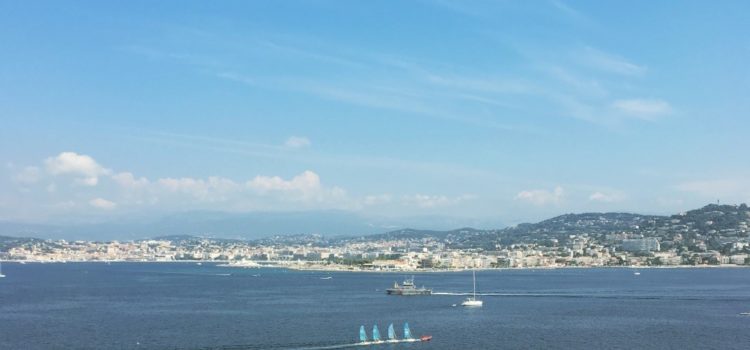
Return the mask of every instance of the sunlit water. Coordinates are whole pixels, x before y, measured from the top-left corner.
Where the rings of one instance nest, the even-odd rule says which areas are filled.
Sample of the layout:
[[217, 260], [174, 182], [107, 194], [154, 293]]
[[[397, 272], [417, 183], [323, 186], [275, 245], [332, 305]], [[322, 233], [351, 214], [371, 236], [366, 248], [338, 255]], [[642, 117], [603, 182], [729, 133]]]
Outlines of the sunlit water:
[[365, 325], [369, 333], [376, 322], [383, 335], [392, 321], [401, 337], [401, 324], [408, 321], [415, 336], [431, 334], [432, 342], [380, 345], [357, 348], [386, 349], [564, 349], [576, 348], [637, 349], [750, 349], [750, 317], [738, 313], [750, 311], [750, 269], [737, 268], [709, 269], [643, 269], [638, 277], [629, 269], [585, 269], [481, 271], [477, 273], [478, 290], [483, 293], [484, 308], [466, 309], [459, 306], [463, 296], [457, 295], [471, 290], [470, 272], [416, 274], [416, 284], [428, 286], [442, 295], [423, 297], [386, 296], [385, 289], [405, 276], [400, 274], [308, 272], [270, 269], [241, 269], [185, 263], [117, 263], [19, 264], [5, 263], [2, 268], [7, 277], [0, 280], [0, 349], [316, 349], [343, 348], [358, 341], [359, 325]]

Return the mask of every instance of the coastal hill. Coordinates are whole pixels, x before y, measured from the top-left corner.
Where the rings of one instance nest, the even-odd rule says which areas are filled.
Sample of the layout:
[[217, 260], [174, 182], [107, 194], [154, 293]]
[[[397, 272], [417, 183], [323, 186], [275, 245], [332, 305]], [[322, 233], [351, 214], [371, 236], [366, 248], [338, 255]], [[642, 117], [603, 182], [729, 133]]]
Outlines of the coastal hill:
[[332, 245], [355, 241], [425, 240], [430, 239], [442, 241], [449, 247], [459, 249], [493, 250], [499, 245], [526, 244], [536, 244], [544, 246], [564, 246], [583, 236], [592, 241], [599, 242], [604, 245], [624, 239], [656, 238], [667, 248], [683, 248], [698, 251], [707, 249], [703, 244], [709, 248], [722, 249], [727, 244], [747, 239], [750, 222], [750, 209], [746, 204], [736, 205], [721, 205], [711, 204], [701, 208], [668, 216], [646, 215], [630, 213], [594, 213], [566, 214], [535, 223], [525, 223], [505, 228], [488, 230], [465, 228], [443, 231], [411, 229], [402, 229], [374, 235], [329, 237], [317, 235], [278, 236], [263, 243], [290, 244], [311, 244], [321, 246]]

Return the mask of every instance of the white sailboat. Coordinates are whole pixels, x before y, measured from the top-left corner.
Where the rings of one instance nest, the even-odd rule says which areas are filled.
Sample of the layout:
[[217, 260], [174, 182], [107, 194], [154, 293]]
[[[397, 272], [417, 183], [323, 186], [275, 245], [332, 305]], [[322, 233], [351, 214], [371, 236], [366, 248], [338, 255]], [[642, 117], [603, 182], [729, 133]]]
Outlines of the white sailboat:
[[2, 272], [2, 267], [0, 262], [0, 278], [2, 278], [6, 277]]
[[476, 279], [475, 272], [474, 270], [472, 271], [473, 277], [473, 295], [462, 302], [461, 305], [465, 307], [482, 307], [483, 305], [483, 301], [476, 298]]

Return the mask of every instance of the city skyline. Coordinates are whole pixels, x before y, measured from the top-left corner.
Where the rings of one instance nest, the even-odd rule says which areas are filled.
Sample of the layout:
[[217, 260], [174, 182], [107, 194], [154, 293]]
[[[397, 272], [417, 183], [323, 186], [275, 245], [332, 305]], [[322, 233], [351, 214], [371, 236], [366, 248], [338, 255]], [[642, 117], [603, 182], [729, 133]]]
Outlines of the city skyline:
[[0, 220], [42, 222], [107, 220], [190, 211], [272, 212], [341, 211], [384, 217], [442, 216], [513, 223], [543, 219], [568, 212], [611, 211], [672, 214], [711, 202], [740, 203], [750, 200], [749, 168], [739, 148], [750, 130], [748, 88], [747, 3], [719, 2], [708, 12], [700, 2], [683, 2], [680, 7], [645, 2], [611, 3], [549, 1], [534, 3], [416, 1], [392, 9], [392, 3], [307, 2], [285, 7], [284, 3], [234, 3], [221, 9], [200, 2], [115, 4], [93, 2], [0, 4], [0, 19], [8, 29], [0, 32], [0, 111], [4, 126], [0, 131]]

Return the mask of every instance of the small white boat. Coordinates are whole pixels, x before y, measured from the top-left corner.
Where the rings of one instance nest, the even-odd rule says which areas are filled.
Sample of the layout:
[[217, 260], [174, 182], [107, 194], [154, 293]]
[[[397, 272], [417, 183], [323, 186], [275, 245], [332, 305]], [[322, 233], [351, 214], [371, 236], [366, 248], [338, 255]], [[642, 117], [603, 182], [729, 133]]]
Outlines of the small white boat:
[[319, 279], [324, 280], [329, 280], [333, 278], [330, 276], [326, 276], [328, 277], [322, 277]]
[[0, 278], [2, 278], [6, 277], [2, 272], [2, 267], [0, 263]]
[[196, 265], [200, 266], [203, 264], [201, 262], [197, 262]]
[[633, 273], [636, 277], [637, 276], [641, 275], [641, 273], [637, 271]]
[[744, 316], [750, 316], [750, 312], [740, 312], [739, 315]]
[[465, 307], [482, 307], [483, 305], [483, 301], [476, 298], [476, 281], [475, 272], [474, 270], [472, 271], [473, 277], [473, 295], [462, 302], [461, 305]]

